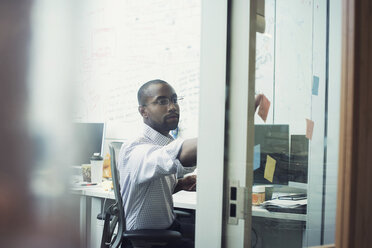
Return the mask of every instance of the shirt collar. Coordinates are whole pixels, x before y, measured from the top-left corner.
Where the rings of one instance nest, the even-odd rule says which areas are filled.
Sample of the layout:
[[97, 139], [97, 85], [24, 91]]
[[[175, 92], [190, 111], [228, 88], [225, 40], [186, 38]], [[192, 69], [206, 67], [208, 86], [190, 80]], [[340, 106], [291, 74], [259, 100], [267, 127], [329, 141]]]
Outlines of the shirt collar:
[[173, 141], [174, 140], [173, 137], [168, 134], [169, 135], [165, 136], [160, 133], [152, 128], [146, 124], [144, 124], [144, 133], [143, 131], [144, 136], [155, 142], [157, 144], [162, 145], [166, 145]]

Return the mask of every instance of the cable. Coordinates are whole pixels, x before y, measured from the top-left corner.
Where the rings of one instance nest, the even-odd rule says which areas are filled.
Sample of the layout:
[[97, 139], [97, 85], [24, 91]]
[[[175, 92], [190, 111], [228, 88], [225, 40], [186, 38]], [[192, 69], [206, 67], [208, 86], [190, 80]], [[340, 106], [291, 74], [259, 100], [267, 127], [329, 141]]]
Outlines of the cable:
[[[257, 233], [253, 227], [252, 226], [252, 231], [255, 235], [255, 243], [250, 245], [252, 246], [251, 247], [255, 248], [258, 242], [258, 237]], [[252, 243], [253, 239], [253, 237], [251, 240]]]

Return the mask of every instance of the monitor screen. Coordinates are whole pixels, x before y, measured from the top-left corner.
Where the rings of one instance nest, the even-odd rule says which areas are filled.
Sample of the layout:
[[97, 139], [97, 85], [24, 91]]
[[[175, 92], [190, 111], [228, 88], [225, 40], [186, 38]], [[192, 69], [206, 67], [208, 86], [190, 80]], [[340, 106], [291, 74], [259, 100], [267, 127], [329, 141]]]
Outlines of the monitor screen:
[[289, 178], [289, 181], [300, 183], [307, 183], [308, 171], [308, 157], [309, 141], [305, 135], [291, 135], [290, 152]]
[[90, 163], [90, 159], [94, 153], [98, 153], [102, 154], [104, 137], [104, 123], [73, 123], [73, 141], [74, 143], [72, 147], [74, 149], [72, 158], [71, 165], [77, 165], [88, 164]]
[[[260, 164], [258, 168], [254, 170], [254, 184], [277, 184], [288, 185], [289, 152], [289, 125], [255, 125], [255, 146], [259, 144], [260, 146]], [[269, 156], [276, 161], [273, 176], [271, 182], [265, 178], [265, 169], [268, 156]]]

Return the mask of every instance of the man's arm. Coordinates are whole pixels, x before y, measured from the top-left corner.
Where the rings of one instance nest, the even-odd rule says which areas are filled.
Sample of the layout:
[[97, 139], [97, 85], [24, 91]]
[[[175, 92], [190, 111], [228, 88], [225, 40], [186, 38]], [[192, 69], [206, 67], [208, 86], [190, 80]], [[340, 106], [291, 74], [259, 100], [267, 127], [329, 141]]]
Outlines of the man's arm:
[[[195, 165], [196, 164], [197, 146], [197, 138], [193, 138], [195, 139], [191, 139], [185, 140], [182, 146], [177, 158], [180, 160], [181, 164], [185, 167], [191, 167]], [[256, 110], [262, 100], [263, 94], [260, 94], [256, 96], [255, 101], [255, 110]]]
[[195, 166], [196, 162], [197, 150], [197, 138], [193, 138], [195, 139], [188, 139], [184, 141], [181, 148], [179, 153], [177, 157], [181, 163], [184, 167], [190, 167]]

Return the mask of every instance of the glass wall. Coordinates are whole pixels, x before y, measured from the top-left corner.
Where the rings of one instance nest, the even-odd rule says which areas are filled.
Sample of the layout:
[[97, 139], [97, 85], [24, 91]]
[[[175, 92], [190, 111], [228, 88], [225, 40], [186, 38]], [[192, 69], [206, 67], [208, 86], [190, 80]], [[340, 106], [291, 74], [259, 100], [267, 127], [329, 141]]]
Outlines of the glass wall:
[[266, 26], [264, 33], [257, 33], [256, 42], [256, 77], [255, 90], [260, 103], [255, 115], [255, 127], [252, 200], [252, 247], [304, 247], [334, 243], [337, 182], [337, 168], [340, 100], [341, 4], [337, 1], [266, 0], [265, 12]]

